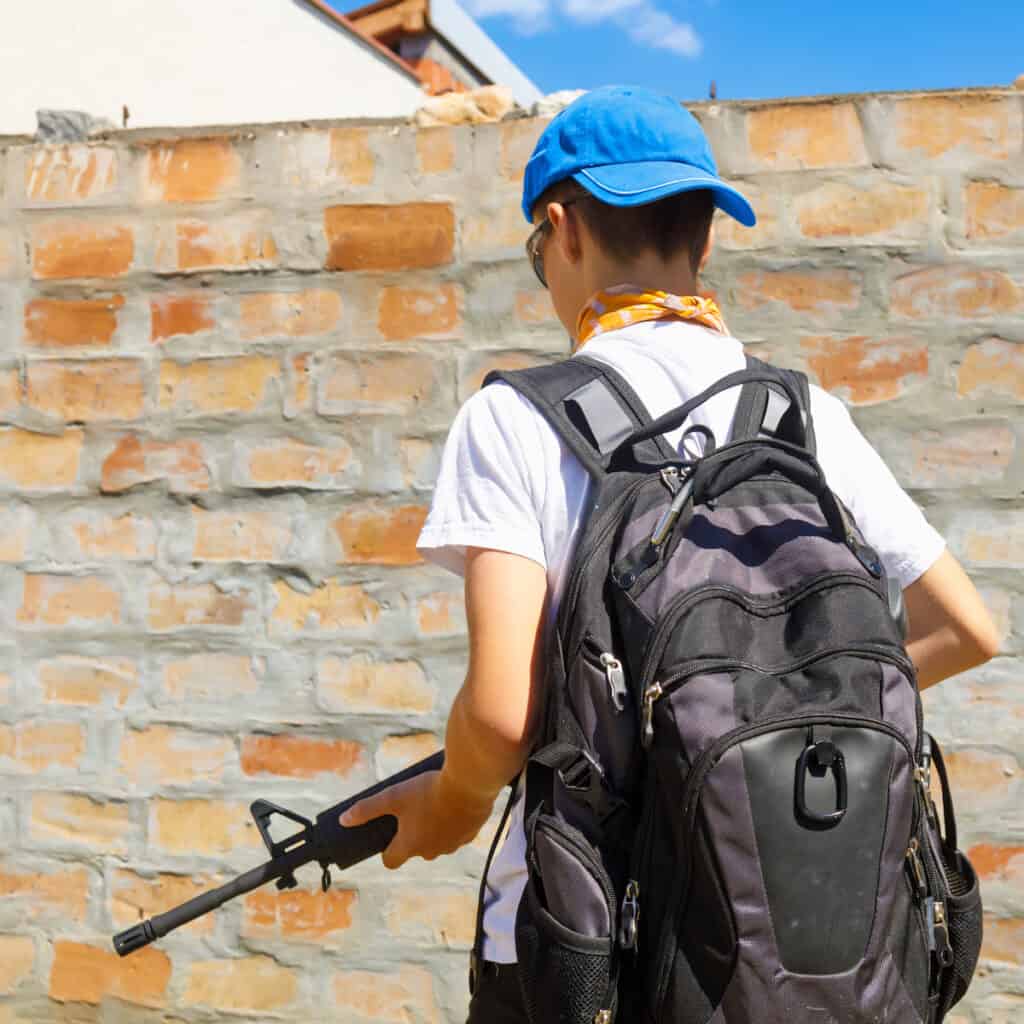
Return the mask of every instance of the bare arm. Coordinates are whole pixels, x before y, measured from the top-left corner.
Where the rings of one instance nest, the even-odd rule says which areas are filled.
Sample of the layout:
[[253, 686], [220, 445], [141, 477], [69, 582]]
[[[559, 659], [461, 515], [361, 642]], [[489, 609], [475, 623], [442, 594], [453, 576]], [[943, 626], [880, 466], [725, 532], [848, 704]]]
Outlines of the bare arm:
[[498, 792], [519, 773], [530, 751], [540, 705], [541, 655], [547, 583], [544, 567], [526, 558], [492, 550], [472, 549], [467, 554], [465, 588], [471, 658], [466, 679], [452, 706], [446, 733], [446, 760], [442, 772], [426, 773], [360, 802], [341, 818], [344, 825], [356, 825], [388, 813], [398, 818], [398, 832], [382, 859], [386, 867], [396, 868], [415, 855], [429, 860], [454, 851], [473, 840], [488, 819]]
[[991, 659], [998, 652], [999, 638], [994, 624], [978, 592], [954, 557], [946, 550], [935, 564], [904, 592], [909, 621], [908, 650], [918, 671], [919, 685], [922, 690]]

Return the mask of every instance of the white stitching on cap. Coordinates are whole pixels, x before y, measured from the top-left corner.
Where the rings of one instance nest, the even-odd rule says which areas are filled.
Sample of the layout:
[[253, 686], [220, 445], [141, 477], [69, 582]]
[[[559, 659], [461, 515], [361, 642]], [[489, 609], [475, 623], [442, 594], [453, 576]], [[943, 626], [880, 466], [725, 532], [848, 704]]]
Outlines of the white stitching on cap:
[[581, 169], [580, 173], [592, 181], [600, 188], [617, 195], [638, 195], [668, 186], [695, 181], [703, 182], [710, 187], [716, 187], [724, 189], [737, 196], [742, 198], [741, 194], [731, 187], [717, 179], [712, 178], [689, 176], [668, 181], [644, 189], [628, 190], [621, 190], [610, 187], [597, 179], [586, 169]]

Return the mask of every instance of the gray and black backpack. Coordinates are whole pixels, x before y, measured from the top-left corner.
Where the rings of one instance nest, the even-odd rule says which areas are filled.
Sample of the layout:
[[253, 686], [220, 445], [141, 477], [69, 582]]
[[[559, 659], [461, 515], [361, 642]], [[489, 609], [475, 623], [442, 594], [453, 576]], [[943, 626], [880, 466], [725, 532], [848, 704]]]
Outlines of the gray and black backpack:
[[[525, 801], [529, 878], [515, 925], [523, 992], [532, 1024], [937, 1024], [967, 989], [981, 948], [981, 904], [976, 876], [957, 846], [953, 812], [940, 751], [924, 730], [914, 668], [906, 653], [902, 596], [817, 465], [807, 378], [755, 361], [653, 423], [633, 389], [608, 366], [581, 356], [551, 366], [491, 374], [531, 400], [591, 474], [593, 498], [549, 644], [544, 734], [527, 767]], [[679, 454], [662, 436], [685, 425], [698, 406], [729, 388], [741, 388], [731, 438], [718, 439], [703, 425], [686, 430]], [[929, 790], [933, 766], [942, 783], [941, 817]]]

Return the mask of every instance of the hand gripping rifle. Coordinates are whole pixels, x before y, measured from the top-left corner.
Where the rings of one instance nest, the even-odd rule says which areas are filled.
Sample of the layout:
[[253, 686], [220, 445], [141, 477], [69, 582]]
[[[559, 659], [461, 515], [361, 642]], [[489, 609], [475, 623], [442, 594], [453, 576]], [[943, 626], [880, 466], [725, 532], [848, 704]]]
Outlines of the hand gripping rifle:
[[[270, 860], [217, 888], [201, 894], [181, 905], [121, 932], [113, 937], [114, 948], [119, 955], [126, 956], [233, 899], [272, 881], [282, 890], [297, 887], [294, 870], [315, 861], [322, 867], [321, 887], [325, 893], [331, 885], [330, 866], [344, 870], [381, 852], [390, 844], [397, 831], [397, 820], [389, 814], [351, 829], [340, 825], [340, 816], [359, 801], [426, 772], [440, 770], [444, 762], [444, 751], [439, 751], [430, 757], [319, 814], [315, 823], [293, 812], [264, 800], [256, 800], [250, 808], [264, 843], [271, 855]], [[270, 837], [269, 824], [275, 814], [303, 826], [300, 831], [277, 843]]]

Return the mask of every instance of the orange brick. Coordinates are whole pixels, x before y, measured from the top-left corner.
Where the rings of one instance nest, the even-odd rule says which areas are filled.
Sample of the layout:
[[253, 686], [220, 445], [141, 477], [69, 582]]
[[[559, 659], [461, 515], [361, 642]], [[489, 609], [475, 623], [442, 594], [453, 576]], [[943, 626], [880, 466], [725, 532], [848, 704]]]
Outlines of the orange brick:
[[278, 263], [278, 250], [267, 214], [259, 211], [250, 211], [206, 221], [195, 218], [179, 221], [172, 225], [164, 225], [158, 233], [155, 252], [157, 272], [195, 272], [209, 270], [240, 271], [274, 269]]
[[101, 490], [105, 493], [119, 493], [143, 484], [161, 481], [171, 493], [191, 494], [208, 490], [210, 485], [210, 473], [205, 461], [204, 450], [198, 441], [163, 442], [144, 440], [135, 435], [128, 435], [122, 439], [104, 459], [101, 476]]
[[997, 962], [1019, 966], [1024, 965], [1024, 918], [1001, 918], [985, 913], [983, 929], [984, 936], [981, 957], [983, 961]]
[[819, 316], [828, 317], [855, 309], [861, 300], [862, 283], [859, 275], [851, 271], [834, 269], [819, 271], [784, 270], [776, 271], [753, 271], [738, 277], [735, 293], [737, 302], [746, 310], [758, 310], [766, 307], [801, 313], [812, 313]]
[[145, 402], [145, 384], [142, 364], [139, 360], [113, 359], [75, 362], [40, 361], [30, 363], [27, 369], [26, 404], [44, 413], [67, 421], [90, 422], [132, 420], [141, 416]]
[[99, 278], [115, 278], [130, 272], [134, 259], [134, 236], [131, 228], [125, 225], [108, 224], [92, 221], [62, 219], [33, 223], [30, 232], [32, 272], [36, 279]]
[[286, 516], [272, 512], [227, 509], [207, 510], [193, 506], [192, 516], [195, 533], [193, 559], [199, 561], [244, 562], [269, 562], [283, 559], [292, 541], [292, 531]]
[[397, 286], [385, 288], [381, 294], [378, 315], [378, 326], [382, 336], [389, 340], [409, 340], [415, 338], [453, 338], [461, 335], [461, 318], [462, 294], [458, 286], [446, 283], [437, 288], [406, 288]]
[[31, 973], [35, 960], [35, 944], [32, 938], [26, 936], [2, 935], [0, 939], [0, 993], [5, 995], [13, 993]]
[[118, 155], [115, 149], [85, 145], [41, 146], [26, 153], [24, 183], [26, 199], [35, 202], [82, 202], [101, 197], [114, 191], [118, 184]]
[[91, 848], [108, 855], [126, 854], [128, 841], [137, 831], [128, 806], [122, 803], [96, 801], [87, 796], [58, 793], [35, 793], [31, 799], [29, 834], [33, 840], [55, 840], [62, 843]]
[[68, 430], [58, 436], [45, 435], [17, 429], [0, 429], [0, 480], [23, 490], [57, 490], [72, 486], [77, 479], [83, 436], [82, 430]]
[[358, 894], [354, 890], [332, 889], [326, 893], [297, 890], [282, 892], [262, 890], [251, 893], [245, 898], [242, 932], [247, 937], [274, 938], [318, 943], [335, 937], [351, 928], [353, 910], [358, 900]]
[[238, 188], [242, 164], [237, 152], [227, 139], [181, 139], [173, 142], [158, 144], [150, 148], [147, 155], [142, 191], [143, 199], [147, 201], [188, 202], [209, 201], [222, 198]]
[[974, 344], [967, 351], [957, 373], [957, 392], [965, 398], [987, 393], [1001, 394], [1024, 400], [1024, 345], [995, 338], [989, 338]]
[[58, 1002], [98, 1004], [107, 996], [126, 1002], [147, 1007], [163, 1007], [171, 972], [171, 962], [163, 952], [151, 947], [136, 952], [131, 957], [121, 958], [115, 952], [76, 942], [57, 940], [54, 944], [54, 954], [49, 983], [49, 997]]
[[169, 853], [190, 856], [222, 855], [236, 851], [262, 847], [262, 842], [245, 804], [202, 799], [169, 800], [165, 799], [150, 800], [150, 840], [156, 847]]
[[516, 318], [519, 322], [531, 325], [550, 324], [557, 322], [557, 317], [549, 291], [520, 291], [516, 293], [515, 308]]
[[285, 337], [292, 338], [323, 335], [335, 330], [339, 324], [342, 312], [342, 299], [338, 293], [321, 289], [312, 289], [298, 292], [264, 293], [243, 295], [240, 300], [240, 331], [243, 339], [259, 339], [271, 337]]
[[240, 481], [249, 486], [264, 487], [335, 488], [344, 486], [348, 470], [359, 468], [358, 463], [353, 463], [352, 447], [343, 441], [323, 446], [308, 445], [294, 438], [282, 438], [255, 445], [239, 445], [236, 449]]
[[945, 319], [951, 317], [977, 319], [1024, 310], [1024, 294], [1004, 272], [996, 270], [954, 265], [943, 265], [923, 268], [898, 277], [892, 282], [890, 299], [892, 312], [904, 317], [919, 319]]
[[361, 656], [345, 659], [331, 656], [323, 659], [317, 668], [318, 694], [328, 710], [350, 713], [428, 713], [436, 705], [437, 693], [418, 664], [410, 661], [375, 662]]
[[155, 526], [151, 519], [130, 513], [111, 515], [91, 510], [72, 513], [66, 523], [60, 523], [61, 535], [69, 536], [69, 545], [73, 548], [76, 559], [87, 561], [94, 560], [127, 560], [150, 559], [155, 555]]
[[388, 974], [368, 971], [342, 971], [335, 974], [333, 984], [333, 1005], [342, 1020], [365, 1019], [376, 1021], [401, 1022], [419, 1020], [429, 1021], [434, 1024], [441, 1019], [434, 992], [433, 980], [429, 971], [423, 967], [402, 966]]
[[329, 580], [308, 594], [298, 593], [281, 579], [273, 584], [276, 601], [271, 626], [271, 633], [328, 632], [353, 629], [365, 630], [373, 626], [379, 618], [380, 604], [358, 585], [344, 585], [336, 580]]
[[923, 431], [911, 436], [909, 451], [909, 471], [901, 475], [901, 481], [905, 486], [927, 488], [943, 488], [975, 486], [998, 481], [1003, 478], [1014, 457], [1016, 446], [1016, 435], [1006, 424], [958, 423], [954, 431]]
[[300, 354], [290, 358], [286, 365], [286, 386], [284, 404], [284, 415], [288, 418], [292, 418], [300, 413], [311, 409], [313, 402], [313, 381], [314, 367], [312, 354]]
[[968, 857], [982, 881], [1009, 882], [1019, 886], [1024, 884], [1024, 845], [1006, 845], [990, 843], [982, 843], [972, 846], [968, 852]]
[[966, 748], [947, 753], [946, 758], [951, 787], [958, 801], [976, 813], [1003, 804], [1012, 797], [1020, 771], [1016, 758], [1009, 754], [980, 749]]
[[462, 401], [480, 389], [486, 376], [493, 370], [501, 369], [506, 370], [527, 369], [550, 361], [548, 357], [536, 352], [504, 351], [493, 352], [484, 351], [471, 354], [464, 361], [460, 375], [459, 396]]
[[216, 781], [222, 777], [225, 767], [233, 759], [234, 743], [228, 738], [167, 726], [155, 725], [141, 730], [128, 729], [123, 734], [120, 751], [120, 772], [136, 785], [159, 786], [204, 781]]
[[453, 261], [455, 224], [452, 206], [441, 203], [413, 203], [402, 205], [349, 205], [329, 207], [324, 211], [324, 227], [329, 248], [325, 270], [403, 270], [434, 267], [449, 264]]
[[503, 177], [507, 180], [519, 184], [522, 180], [525, 167], [541, 134], [548, 124], [545, 118], [530, 118], [506, 121], [498, 128], [501, 138], [501, 169]]
[[1003, 239], [1024, 232], [1024, 188], [1013, 188], [994, 181], [975, 181], [968, 183], [965, 189], [966, 219], [966, 231], [968, 239], [977, 240]]
[[721, 212], [717, 213], [714, 222], [714, 233], [715, 245], [726, 251], [742, 251], [767, 248], [781, 244], [782, 235], [779, 208], [780, 199], [777, 190], [770, 191], [743, 183], [741, 190], [756, 211], [757, 222], [754, 227], [748, 228]]
[[452, 129], [443, 127], [420, 130], [416, 135], [417, 162], [420, 173], [428, 175], [450, 172], [455, 166], [455, 141]]
[[118, 592], [105, 578], [94, 576], [78, 576], [35, 574], [29, 573], [24, 575], [22, 603], [17, 612], [17, 621], [20, 627], [49, 628], [55, 627], [94, 626], [104, 624], [117, 624], [121, 622], [121, 600]]
[[37, 676], [45, 700], [52, 703], [88, 706], [109, 703], [122, 707], [138, 687], [139, 678], [136, 664], [129, 659], [64, 656], [40, 662], [37, 668]]
[[463, 219], [460, 235], [464, 260], [468, 262], [497, 260], [511, 258], [525, 258], [524, 246], [531, 230], [524, 220], [518, 201], [518, 193], [502, 206], [482, 213], [468, 216]]
[[369, 141], [369, 131], [361, 128], [332, 128], [329, 135], [330, 153], [328, 174], [340, 178], [349, 184], [358, 186], [372, 184], [375, 174], [375, 159]]
[[216, 325], [212, 300], [206, 296], [190, 295], [169, 295], [153, 298], [150, 303], [151, 315], [151, 341], [160, 342], [172, 337], [191, 335], [213, 329]]
[[43, 722], [23, 723], [13, 727], [0, 725], [0, 754], [12, 758], [21, 769], [37, 773], [53, 768], [71, 768], [78, 765], [85, 750], [86, 743], [84, 730], [80, 724], [63, 722]]
[[431, 489], [436, 479], [440, 453], [439, 447], [430, 441], [417, 438], [406, 438], [399, 441], [399, 458], [402, 468], [403, 480], [406, 487], [416, 489]]
[[33, 530], [34, 514], [31, 509], [23, 505], [13, 505], [0, 508], [0, 563], [13, 563], [25, 560]]
[[747, 135], [751, 156], [762, 169], [775, 171], [867, 165], [869, 161], [856, 108], [851, 102], [835, 103], [808, 103], [777, 105], [749, 111], [746, 117]]
[[421, 945], [436, 945], [466, 949], [473, 947], [478, 893], [471, 889], [452, 889], [433, 886], [428, 890], [403, 886], [396, 889], [384, 912], [385, 922], [389, 932], [395, 937]]
[[240, 588], [227, 593], [212, 584], [187, 584], [171, 585], [159, 583], [151, 588], [148, 595], [147, 624], [149, 629], [156, 632], [168, 632], [181, 629], [241, 629], [247, 627], [258, 615], [257, 596], [254, 591]]
[[0, 370], [0, 416], [7, 417], [15, 415], [20, 407], [22, 399], [22, 388], [19, 369], [15, 368]]
[[103, 348], [111, 346], [118, 323], [118, 311], [124, 307], [124, 297], [117, 295], [102, 299], [63, 300], [37, 298], [26, 304], [24, 318], [26, 344], [43, 348], [92, 347]]
[[79, 922], [84, 919], [88, 895], [88, 873], [81, 867], [46, 873], [27, 873], [0, 866], [0, 908], [16, 908], [18, 919], [27, 923], [47, 913], [54, 914]]
[[874, 404], [896, 398], [905, 393], [913, 380], [927, 376], [929, 365], [929, 353], [926, 345], [914, 343], [900, 343], [888, 338], [878, 341], [859, 336], [842, 338], [832, 337], [805, 337], [800, 344], [808, 364], [823, 388], [841, 395], [854, 405]]
[[254, 659], [248, 656], [213, 653], [200, 653], [169, 662], [163, 667], [162, 690], [171, 700], [184, 702], [217, 700], [221, 701], [249, 696], [259, 691], [260, 679], [255, 670]]
[[912, 240], [926, 236], [929, 196], [924, 189], [881, 182], [871, 188], [863, 189], [844, 184], [829, 182], [796, 197], [793, 204], [800, 230], [805, 237], [817, 240], [828, 240], [846, 238], [871, 240], [875, 239]]
[[378, 773], [381, 778], [386, 778], [429, 757], [444, 746], [444, 742], [432, 733], [422, 732], [386, 737], [380, 744], [375, 759]]
[[263, 356], [247, 356], [234, 358], [196, 360], [190, 363], [162, 362], [160, 366], [159, 392], [161, 408], [182, 415], [211, 415], [252, 412], [267, 403], [268, 392], [275, 393], [271, 385], [280, 378], [281, 368], [277, 359]]
[[334, 521], [333, 528], [343, 547], [342, 561], [349, 563], [391, 565], [411, 565], [421, 563], [422, 559], [416, 550], [416, 544], [429, 510], [421, 506], [402, 506], [397, 508], [383, 509], [372, 505], [356, 507], [345, 512]]
[[935, 158], [960, 148], [976, 156], [1003, 161], [1021, 149], [1021, 132], [1019, 106], [1008, 99], [997, 97], [952, 95], [948, 96], [918, 96], [897, 101], [894, 105], [894, 124], [898, 145], [912, 152], [911, 156]]
[[186, 989], [182, 997], [182, 1004], [188, 1006], [204, 1006], [223, 1011], [267, 1012], [282, 1008], [293, 1002], [298, 992], [298, 977], [296, 971], [278, 964], [274, 959], [264, 956], [254, 956], [249, 958], [196, 962], [190, 965]]
[[13, 276], [16, 266], [14, 233], [8, 228], [0, 227], [0, 280]]
[[294, 778], [310, 778], [326, 773], [342, 777], [349, 774], [362, 759], [364, 747], [352, 741], [319, 739], [302, 736], [277, 735], [256, 735], [243, 738], [241, 752], [242, 771], [248, 775], [266, 774]]
[[416, 604], [417, 625], [420, 633], [427, 636], [459, 634], [465, 632], [465, 607], [462, 595], [445, 592], [437, 592], [420, 599]]
[[358, 413], [388, 413], [412, 415], [437, 392], [437, 360], [432, 357], [408, 354], [396, 355], [364, 355], [348, 353], [333, 355], [321, 376], [318, 411], [327, 415]]
[[[165, 912], [220, 884], [220, 879], [208, 876], [194, 877], [168, 874], [160, 874], [153, 877], [144, 877], [128, 870], [115, 870], [112, 875], [110, 902], [111, 916], [116, 926], [120, 928], [128, 927], [156, 914]], [[193, 934], [209, 935], [212, 931], [215, 919], [213, 915], [205, 915], [186, 926], [185, 930]]]
[[987, 524], [974, 517], [965, 532], [963, 547], [967, 560], [974, 564], [1017, 569], [1024, 567], [1024, 525], [1018, 521], [1012, 521], [1007, 524], [997, 522]]

